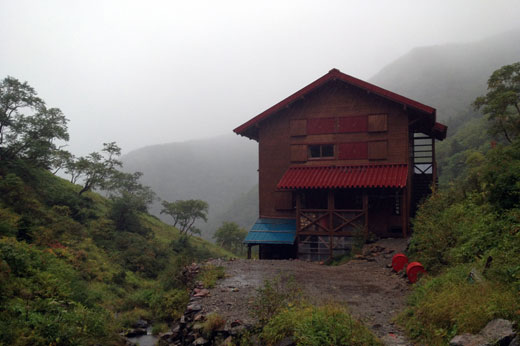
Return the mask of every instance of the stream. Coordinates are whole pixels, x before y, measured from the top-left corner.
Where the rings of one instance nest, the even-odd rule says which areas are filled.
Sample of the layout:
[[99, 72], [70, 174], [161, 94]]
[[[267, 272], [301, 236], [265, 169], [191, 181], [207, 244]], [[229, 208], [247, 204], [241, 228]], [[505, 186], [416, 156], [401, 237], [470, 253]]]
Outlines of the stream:
[[157, 336], [152, 335], [152, 328], [150, 325], [147, 329], [147, 334], [129, 338], [127, 338], [129, 341], [137, 345], [142, 346], [154, 346], [158, 340]]

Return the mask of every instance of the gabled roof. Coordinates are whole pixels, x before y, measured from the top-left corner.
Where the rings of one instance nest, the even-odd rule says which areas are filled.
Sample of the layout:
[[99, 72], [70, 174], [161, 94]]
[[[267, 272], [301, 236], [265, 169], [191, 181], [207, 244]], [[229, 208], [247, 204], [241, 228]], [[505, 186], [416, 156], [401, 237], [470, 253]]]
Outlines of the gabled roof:
[[403, 96], [364, 81], [343, 73], [336, 69], [332, 69], [328, 73], [280, 102], [254, 117], [245, 123], [234, 129], [235, 133], [252, 138], [246, 133], [248, 129], [278, 112], [306, 95], [314, 90], [330, 81], [339, 80], [367, 91], [414, 109], [426, 115], [432, 116], [432, 121], [435, 121], [436, 110], [431, 107]]
[[408, 168], [407, 164], [370, 164], [366, 165], [330, 166], [300, 166], [290, 167], [285, 173], [277, 185], [277, 189], [290, 189], [288, 190], [301, 189], [348, 188], [402, 188], [406, 186], [408, 174]]

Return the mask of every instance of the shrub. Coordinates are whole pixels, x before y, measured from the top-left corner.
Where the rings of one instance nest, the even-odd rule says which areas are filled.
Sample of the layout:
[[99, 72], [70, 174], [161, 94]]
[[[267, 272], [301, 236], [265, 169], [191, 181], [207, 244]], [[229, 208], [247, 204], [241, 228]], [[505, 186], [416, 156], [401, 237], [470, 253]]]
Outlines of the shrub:
[[202, 281], [204, 287], [209, 288], [213, 288], [218, 280], [224, 278], [225, 274], [224, 268], [221, 266], [215, 266], [210, 264], [203, 267], [197, 278], [198, 280]]
[[447, 343], [453, 336], [463, 333], [475, 333], [482, 329], [489, 321], [495, 318], [504, 318], [519, 321], [520, 317], [518, 313], [520, 306], [517, 292], [502, 284], [485, 281], [478, 283], [470, 283], [467, 277], [472, 267], [468, 265], [459, 265], [434, 278], [425, 278], [417, 285], [409, 298], [409, 306], [399, 317], [400, 322], [404, 325], [411, 339], [417, 340], [421, 343], [434, 345]]
[[288, 277], [278, 276], [271, 281], [267, 280], [264, 282], [263, 286], [257, 289], [257, 294], [252, 304], [251, 309], [252, 313], [259, 321], [261, 325], [265, 325], [272, 317], [283, 309], [296, 305], [301, 301], [302, 297], [301, 290], [297, 287], [293, 277]]
[[317, 307], [313, 306], [297, 305], [297, 306], [283, 309], [275, 315], [273, 317], [264, 328], [261, 334], [262, 340], [268, 345], [273, 345], [277, 343], [285, 337], [291, 337], [297, 345], [319, 346], [324, 345], [379, 345], [381, 344], [377, 339], [366, 327], [356, 320], [352, 318], [345, 308], [335, 305], [328, 305]]
[[202, 329], [204, 333], [206, 336], [210, 336], [212, 333], [225, 327], [226, 321], [224, 318], [216, 313], [212, 313], [207, 316], [206, 320], [203, 324], [203, 328]]

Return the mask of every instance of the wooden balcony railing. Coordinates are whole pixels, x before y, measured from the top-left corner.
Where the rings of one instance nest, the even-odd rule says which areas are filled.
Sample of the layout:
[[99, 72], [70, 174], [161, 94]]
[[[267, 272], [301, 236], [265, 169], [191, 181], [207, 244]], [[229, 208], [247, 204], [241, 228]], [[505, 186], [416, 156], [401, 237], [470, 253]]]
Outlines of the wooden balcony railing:
[[317, 235], [340, 236], [352, 236], [361, 234], [365, 231], [366, 219], [366, 211], [362, 209], [337, 209], [333, 210], [319, 209], [300, 209], [297, 218], [297, 231], [299, 235]]

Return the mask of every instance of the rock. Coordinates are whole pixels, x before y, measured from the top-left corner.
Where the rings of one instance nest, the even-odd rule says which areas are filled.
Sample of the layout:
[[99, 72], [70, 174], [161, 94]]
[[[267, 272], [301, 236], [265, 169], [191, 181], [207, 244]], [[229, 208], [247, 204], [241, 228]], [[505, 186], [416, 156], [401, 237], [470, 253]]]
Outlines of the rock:
[[520, 335], [517, 335], [511, 342], [509, 345], [510, 346], [520, 346]]
[[230, 325], [232, 328], [236, 327], [240, 325], [242, 325], [242, 321], [238, 320], [233, 320], [235, 321], [232, 321]]
[[291, 346], [296, 345], [291, 337], [286, 337], [278, 342], [275, 346]]
[[179, 322], [181, 325], [185, 325], [187, 323], [186, 321], [186, 317], [183, 315], [182, 315]]
[[230, 335], [234, 336], [239, 335], [245, 331], [246, 329], [247, 328], [243, 325], [239, 325], [230, 329]]
[[133, 328], [135, 329], [131, 329], [125, 333], [125, 336], [130, 338], [142, 335], [146, 335], [147, 334], [147, 330], [142, 328]]
[[187, 306], [187, 311], [190, 312], [197, 312], [201, 310], [202, 310], [202, 309], [201, 305], [197, 304], [191, 304]]
[[194, 340], [192, 345], [207, 345], [209, 342], [205, 338], [201, 337], [198, 338]]
[[195, 314], [194, 321], [204, 321], [206, 318], [204, 314], [200, 313], [196, 315]]
[[175, 333], [171, 331], [163, 333], [162, 333], [158, 335], [160, 341], [162, 341], [167, 344], [172, 342], [178, 337], [178, 333]]
[[195, 292], [194, 297], [204, 297], [210, 294], [210, 291], [207, 289], [195, 289]]
[[469, 334], [456, 335], [450, 342], [450, 346], [498, 345], [510, 345], [511, 341], [515, 338], [516, 334], [513, 330], [513, 325], [510, 321], [502, 319], [497, 319], [490, 321], [477, 335]]
[[449, 345], [452, 346], [472, 346], [483, 345], [485, 342], [484, 338], [478, 335], [476, 335], [465, 333], [467, 334], [464, 334], [458, 335], [451, 339]]
[[197, 332], [201, 330], [202, 328], [203, 330], [203, 324], [199, 323], [197, 323], [192, 326], [192, 330]]
[[517, 334], [513, 331], [513, 326], [512, 322], [507, 320], [501, 319], [495, 319], [490, 321], [483, 330], [481, 330], [479, 334], [483, 336], [489, 343], [493, 344], [504, 345], [508, 345], [513, 339]]
[[146, 329], [148, 326], [148, 322], [146, 320], [140, 319], [136, 321], [132, 326], [134, 328]]
[[477, 270], [478, 269], [472, 268], [468, 276], [468, 281], [472, 283], [479, 283], [483, 281], [482, 277], [480, 275]]

